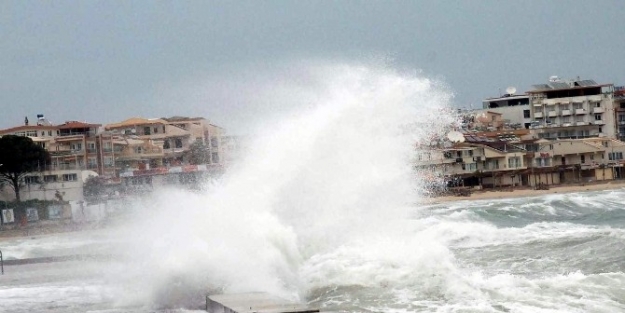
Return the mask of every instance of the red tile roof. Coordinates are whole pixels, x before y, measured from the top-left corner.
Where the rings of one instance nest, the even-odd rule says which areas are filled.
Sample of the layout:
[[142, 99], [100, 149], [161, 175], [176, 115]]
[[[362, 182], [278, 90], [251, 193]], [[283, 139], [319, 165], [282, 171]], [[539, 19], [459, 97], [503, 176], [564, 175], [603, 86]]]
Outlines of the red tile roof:
[[86, 123], [75, 121], [69, 121], [57, 126], [58, 129], [64, 129], [79, 128], [83, 128], [98, 127], [102, 125], [100, 124], [94, 124]]

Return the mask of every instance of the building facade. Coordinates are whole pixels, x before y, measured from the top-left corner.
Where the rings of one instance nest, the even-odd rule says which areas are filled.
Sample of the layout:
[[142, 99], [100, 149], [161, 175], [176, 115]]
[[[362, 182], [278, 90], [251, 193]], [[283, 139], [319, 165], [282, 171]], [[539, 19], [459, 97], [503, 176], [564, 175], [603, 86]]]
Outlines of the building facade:
[[541, 138], [550, 139], [603, 137], [616, 138], [617, 132], [617, 125], [615, 119], [615, 103], [613, 97], [614, 89], [612, 84], [598, 84], [592, 80], [576, 80], [564, 81], [553, 77], [550, 82], [546, 84], [534, 85], [534, 90], [529, 91], [531, 107], [532, 127]]

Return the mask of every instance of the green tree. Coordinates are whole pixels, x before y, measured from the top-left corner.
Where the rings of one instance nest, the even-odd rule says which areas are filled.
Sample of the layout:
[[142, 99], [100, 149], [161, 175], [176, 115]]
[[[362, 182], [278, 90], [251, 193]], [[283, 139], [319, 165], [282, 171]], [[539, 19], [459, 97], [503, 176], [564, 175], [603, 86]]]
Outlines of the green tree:
[[28, 173], [37, 171], [43, 168], [49, 162], [50, 156], [48, 152], [42, 147], [33, 142], [30, 138], [22, 136], [8, 135], [0, 137], [0, 182], [7, 182], [14, 190], [17, 202], [20, 202], [20, 183], [23, 177]]

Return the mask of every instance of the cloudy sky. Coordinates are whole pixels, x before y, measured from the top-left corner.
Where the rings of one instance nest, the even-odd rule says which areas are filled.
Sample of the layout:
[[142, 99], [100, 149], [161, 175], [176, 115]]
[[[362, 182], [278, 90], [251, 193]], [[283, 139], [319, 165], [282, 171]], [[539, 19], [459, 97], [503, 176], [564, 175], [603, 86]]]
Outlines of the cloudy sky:
[[262, 100], [255, 104], [248, 85], [282, 76], [288, 80], [288, 65], [303, 60], [332, 60], [336, 62], [367, 62], [372, 59], [386, 58], [391, 67], [444, 81], [454, 93], [453, 103], [458, 106], [479, 105], [484, 98], [497, 95], [509, 85], [525, 92], [532, 84], [544, 82], [552, 75], [568, 78], [580, 77], [606, 83], [625, 84], [625, 1], [533, 1], [482, 0], [478, 1], [247, 1], [243, 2], [183, 1], [0, 1], [0, 128], [20, 125], [25, 117], [43, 113], [52, 121], [79, 120], [102, 123], [119, 121], [132, 116], [157, 117], [177, 115], [202, 116], [235, 132], [243, 129], [247, 120], [262, 110]]

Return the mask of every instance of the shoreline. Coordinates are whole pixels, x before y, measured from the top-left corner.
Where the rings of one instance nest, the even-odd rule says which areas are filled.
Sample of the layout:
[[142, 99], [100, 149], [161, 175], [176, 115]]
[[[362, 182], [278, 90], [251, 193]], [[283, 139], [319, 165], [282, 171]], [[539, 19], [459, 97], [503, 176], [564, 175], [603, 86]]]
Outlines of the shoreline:
[[592, 191], [613, 190], [625, 188], [625, 180], [611, 180], [613, 181], [588, 183], [582, 184], [576, 184], [550, 185], [548, 190], [540, 190], [530, 189], [526, 187], [520, 187], [513, 190], [508, 189], [494, 190], [475, 190], [468, 196], [462, 196], [448, 195], [444, 196], [427, 198], [423, 203], [426, 204], [438, 204], [461, 201], [472, 200], [506, 199], [511, 198], [531, 197], [552, 194], [563, 194], [579, 192]]

